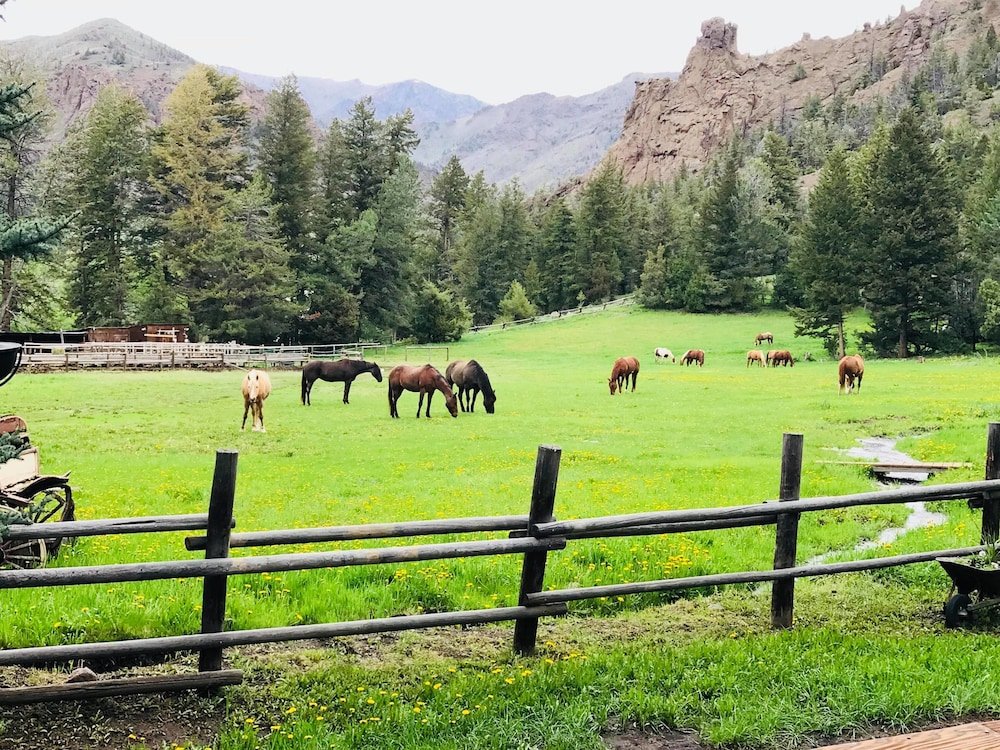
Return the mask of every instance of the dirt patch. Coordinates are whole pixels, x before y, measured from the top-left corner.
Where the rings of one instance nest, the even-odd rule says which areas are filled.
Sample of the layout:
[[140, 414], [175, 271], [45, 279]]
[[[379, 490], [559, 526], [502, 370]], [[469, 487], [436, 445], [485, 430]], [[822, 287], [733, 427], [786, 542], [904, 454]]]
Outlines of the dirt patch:
[[613, 735], [606, 735], [602, 737], [605, 745], [611, 750], [707, 750], [707, 746], [700, 743], [694, 733], [665, 730], [653, 734], [634, 731]]

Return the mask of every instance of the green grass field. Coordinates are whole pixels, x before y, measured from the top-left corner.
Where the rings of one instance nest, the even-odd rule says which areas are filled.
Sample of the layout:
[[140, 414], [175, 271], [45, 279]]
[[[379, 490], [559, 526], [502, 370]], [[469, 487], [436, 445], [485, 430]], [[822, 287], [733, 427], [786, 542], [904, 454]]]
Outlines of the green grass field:
[[[527, 512], [536, 447], [546, 442], [564, 449], [555, 512], [561, 518], [754, 502], [776, 497], [782, 432], [805, 433], [804, 496], [863, 491], [873, 486], [860, 470], [832, 463], [861, 436], [900, 436], [900, 448], [921, 459], [972, 462], [975, 468], [938, 475], [935, 482], [981, 478], [987, 423], [1000, 417], [1000, 366], [988, 357], [869, 362], [860, 395], [838, 396], [835, 367], [815, 341], [793, 339], [791, 319], [779, 314], [711, 317], [625, 310], [467, 337], [450, 348], [450, 359], [476, 357], [488, 371], [498, 394], [496, 414], [448, 415], [438, 394], [431, 420], [415, 419], [417, 395], [403, 394], [398, 421], [389, 419], [385, 385], [362, 375], [344, 406], [340, 384], [316, 383], [310, 408], [300, 406], [298, 372], [272, 372], [275, 389], [265, 408], [267, 434], [241, 432], [240, 372], [87, 373], [19, 375], [0, 393], [1, 409], [25, 416], [47, 472], [72, 471], [79, 518], [205, 512], [215, 449], [235, 447], [241, 453], [235, 513], [238, 531]], [[790, 747], [804, 737], [878, 725], [896, 726], [998, 707], [989, 684], [962, 679], [965, 649], [973, 646], [985, 667], [1000, 663], [990, 636], [942, 633], [938, 611], [948, 579], [932, 565], [800, 584], [799, 625], [793, 633], [769, 634], [766, 591], [739, 588], [678, 601], [652, 596], [574, 604], [567, 621], [541, 625], [541, 640], [555, 632], [537, 660], [513, 661], [505, 628], [500, 644], [470, 646], [466, 656], [442, 661], [440, 654], [359, 662], [325, 655], [307, 670], [234, 697], [218, 747], [590, 747], [604, 726], [631, 723], [696, 728], [706, 740], [737, 746]], [[235, 629], [515, 604], [520, 558], [471, 560], [233, 578], [227, 611]], [[200, 580], [5, 592], [0, 642], [5, 647], [192, 632], [199, 628]], [[580, 542], [550, 556], [546, 586], [584, 585], [771, 567], [773, 529], [766, 527], [707, 534]], [[803, 517], [799, 557], [843, 551], [904, 520], [906, 509], [875, 507]], [[58, 566], [193, 557], [177, 535], [83, 539], [60, 555]], [[895, 552], [976, 544], [980, 517], [961, 504], [950, 504], [948, 525], [907, 534], [891, 547]], [[777, 347], [816, 354], [818, 361], [772, 370], [744, 367], [756, 331], [774, 331]], [[637, 392], [611, 397], [606, 383], [615, 357], [635, 354], [642, 363]], [[655, 346], [705, 349], [704, 369], [653, 361]], [[379, 362], [385, 373], [404, 356], [400, 349]], [[447, 362], [444, 350], [428, 352], [441, 370]], [[657, 632], [665, 618], [677, 632]]]

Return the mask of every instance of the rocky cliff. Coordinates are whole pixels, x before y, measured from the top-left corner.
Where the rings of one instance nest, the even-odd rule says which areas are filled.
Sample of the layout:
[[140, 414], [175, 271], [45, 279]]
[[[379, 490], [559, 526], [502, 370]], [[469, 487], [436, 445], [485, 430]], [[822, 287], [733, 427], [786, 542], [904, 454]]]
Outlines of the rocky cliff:
[[961, 52], [988, 24], [1000, 21], [999, 0], [925, 0], [917, 9], [902, 12], [889, 22], [866, 23], [861, 30], [841, 39], [803, 37], [799, 42], [769, 54], [753, 57], [738, 52], [736, 26], [718, 18], [706, 21], [678, 79], [654, 79], [638, 83], [620, 135], [607, 157], [619, 165], [630, 183], [639, 184], [668, 179], [684, 165], [693, 172], [701, 169], [717, 148], [736, 134], [745, 134], [754, 127], [797, 117], [810, 96], [826, 101], [838, 93], [862, 100], [890, 91], [907, 71], [911, 72], [928, 56], [933, 39]]

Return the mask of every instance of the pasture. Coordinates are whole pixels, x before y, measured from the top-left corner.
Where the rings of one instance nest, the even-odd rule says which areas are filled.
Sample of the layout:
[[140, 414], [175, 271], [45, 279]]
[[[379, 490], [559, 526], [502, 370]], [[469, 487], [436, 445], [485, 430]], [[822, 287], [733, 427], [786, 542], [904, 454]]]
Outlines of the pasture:
[[[239, 531], [461, 516], [527, 513], [536, 445], [549, 442], [564, 449], [555, 511], [558, 518], [754, 502], [777, 496], [782, 432], [805, 433], [803, 497], [868, 490], [873, 483], [859, 469], [832, 463], [861, 436], [901, 436], [900, 448], [921, 460], [970, 461], [976, 468], [939, 475], [936, 482], [981, 478], [986, 422], [1000, 418], [1000, 360], [974, 357], [902, 361], [869, 360], [860, 395], [838, 396], [835, 367], [815, 341], [793, 339], [791, 320], [782, 314], [712, 317], [627, 310], [472, 336], [451, 347], [449, 359], [476, 358], [488, 372], [497, 393], [496, 413], [448, 414], [438, 393], [429, 419], [416, 419], [417, 394], [402, 393], [398, 419], [390, 419], [385, 384], [361, 374], [343, 405], [341, 383], [316, 382], [310, 407], [301, 406], [299, 372], [271, 371], [273, 391], [265, 406], [267, 433], [241, 432], [240, 372], [21, 374], [0, 392], [4, 410], [25, 416], [46, 472], [72, 471], [79, 518], [205, 512], [216, 448], [233, 447], [241, 451], [235, 513]], [[574, 605], [566, 622], [541, 622], [541, 657], [515, 663], [508, 644], [477, 645], [471, 634], [448, 634], [450, 662], [434, 656], [367, 664], [317, 658], [315, 670], [279, 683], [267, 697], [299, 708], [285, 716], [252, 691], [235, 702], [220, 747], [461, 747], [587, 747], [607, 721], [669, 724], [700, 729], [709, 740], [780, 746], [813, 732], [837, 733], [863, 722], [897, 724], [998, 707], [987, 685], [961, 687], [963, 641], [975, 646], [984, 664], [1000, 661], [988, 637], [941, 633], [937, 608], [947, 592], [946, 576], [930, 565], [872, 575], [800, 582], [799, 627], [790, 634], [767, 634], [768, 595], [756, 589], [732, 590], [649, 610], [671, 598], [655, 595]], [[232, 578], [228, 609], [236, 629], [515, 604], [521, 558], [476, 560]], [[194, 632], [199, 624], [200, 581], [5, 592], [0, 644], [11, 646]], [[724, 532], [575, 543], [571, 551], [550, 554], [547, 585], [585, 585], [771, 567], [773, 528], [751, 528]], [[807, 517], [800, 533], [800, 560], [827, 552], [849, 554], [856, 543], [904, 520], [906, 509], [873, 507]], [[180, 535], [82, 540], [61, 553], [59, 565], [186, 557]], [[909, 533], [891, 546], [898, 551], [978, 543], [978, 515], [952, 503], [947, 525]], [[794, 368], [746, 368], [756, 333], [767, 330], [797, 358]], [[608, 381], [614, 359], [628, 354], [641, 360], [637, 390], [609, 396]], [[653, 360], [657, 347], [706, 350], [703, 369]], [[877, 666], [867, 683], [892, 695], [873, 703], [850, 676]], [[910, 626], [923, 633], [923, 662], [906, 646]], [[332, 703], [324, 718], [304, 709], [308, 700]], [[384, 373], [403, 360], [399, 349], [378, 362]], [[815, 694], [801, 706], [795, 693], [808, 687]], [[665, 622], [688, 636], [655, 632]], [[426, 668], [446, 687], [419, 678]], [[444, 352], [430, 352], [442, 373]], [[839, 695], [833, 706], [815, 693]], [[768, 694], [777, 708], [761, 707]]]

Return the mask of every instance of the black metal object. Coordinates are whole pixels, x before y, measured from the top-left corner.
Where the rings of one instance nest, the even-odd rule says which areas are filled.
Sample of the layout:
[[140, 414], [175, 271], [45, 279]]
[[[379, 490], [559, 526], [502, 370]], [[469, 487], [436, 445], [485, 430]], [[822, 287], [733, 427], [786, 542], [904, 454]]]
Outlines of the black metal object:
[[0, 341], [0, 386], [4, 385], [13, 377], [20, 365], [23, 351], [21, 344], [17, 343]]
[[972, 620], [974, 611], [986, 609], [1000, 605], [1000, 569], [974, 567], [966, 558], [937, 558], [938, 563], [942, 566], [953, 582], [953, 593], [944, 605], [945, 626], [951, 628]]

